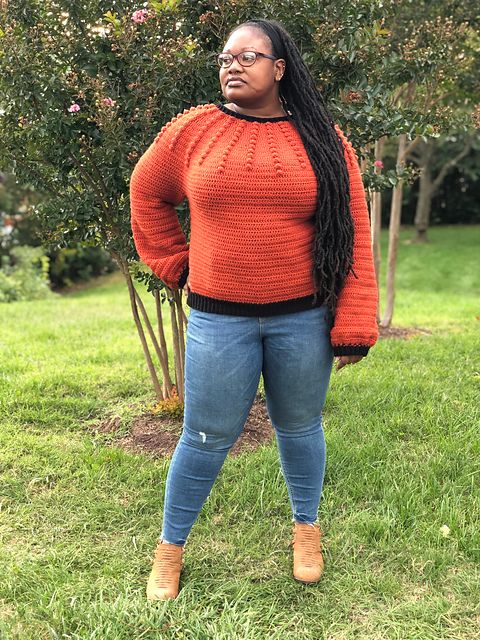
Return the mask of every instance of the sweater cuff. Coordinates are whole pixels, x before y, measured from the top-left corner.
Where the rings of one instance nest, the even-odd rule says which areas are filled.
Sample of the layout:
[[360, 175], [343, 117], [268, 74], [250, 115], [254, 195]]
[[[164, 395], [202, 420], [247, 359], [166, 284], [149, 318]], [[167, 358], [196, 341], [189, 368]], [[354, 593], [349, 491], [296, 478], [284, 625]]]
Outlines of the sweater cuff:
[[334, 356], [351, 355], [358, 355], [365, 356], [368, 354], [370, 347], [365, 345], [337, 345], [333, 347], [333, 352]]
[[189, 272], [189, 265], [187, 264], [180, 276], [178, 283], [178, 288], [181, 289], [185, 286]]

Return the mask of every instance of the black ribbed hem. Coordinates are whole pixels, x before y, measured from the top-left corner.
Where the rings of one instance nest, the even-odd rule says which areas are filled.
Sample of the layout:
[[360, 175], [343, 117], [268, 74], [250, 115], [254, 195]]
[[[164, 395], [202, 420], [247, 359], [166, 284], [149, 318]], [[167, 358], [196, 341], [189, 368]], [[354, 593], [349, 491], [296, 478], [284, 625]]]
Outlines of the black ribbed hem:
[[187, 297], [187, 305], [192, 308], [202, 311], [226, 315], [245, 316], [269, 316], [301, 311], [321, 306], [323, 305], [323, 299], [320, 293], [318, 296], [317, 301], [313, 306], [314, 294], [299, 298], [270, 303], [258, 304], [227, 301], [211, 298], [191, 291]]
[[337, 346], [334, 346], [333, 349], [334, 356], [349, 355], [359, 355], [366, 356], [370, 348], [369, 346], [359, 345], [341, 345]]
[[178, 282], [178, 288], [182, 290], [185, 285], [188, 277], [189, 271], [189, 265], [187, 265], [182, 272]]

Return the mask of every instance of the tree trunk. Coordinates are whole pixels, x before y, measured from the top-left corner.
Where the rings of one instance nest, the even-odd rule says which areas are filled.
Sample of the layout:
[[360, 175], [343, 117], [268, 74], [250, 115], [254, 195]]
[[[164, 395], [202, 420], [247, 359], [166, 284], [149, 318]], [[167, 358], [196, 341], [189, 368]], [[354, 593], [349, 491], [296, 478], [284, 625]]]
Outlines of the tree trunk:
[[183, 320], [177, 314], [178, 305], [180, 301], [181, 291], [172, 291], [172, 298], [169, 299], [170, 305], [170, 312], [172, 332], [174, 353], [174, 363], [176, 386], [178, 396], [180, 401], [183, 402], [184, 394], [183, 385], [184, 387], [183, 373], [184, 369], [183, 360], [183, 354], [184, 350], [181, 345], [183, 342]]
[[[381, 192], [375, 191], [371, 193], [371, 231], [372, 247], [376, 279], [379, 296], [378, 295], [379, 303], [377, 309], [377, 322], [380, 323], [380, 277], [381, 255], [380, 237], [381, 235]], [[385, 138], [383, 137], [376, 141], [374, 153], [375, 160], [381, 160], [383, 152]], [[375, 167], [375, 173], [380, 173], [381, 168]]]
[[160, 343], [160, 350], [162, 354], [166, 354], [165, 358], [161, 360], [162, 371], [164, 379], [163, 390], [164, 396], [168, 398], [172, 396], [173, 383], [170, 376], [168, 362], [168, 352], [163, 323], [162, 306], [160, 298], [160, 292], [157, 288], [154, 292], [157, 320], [157, 327]]
[[[386, 303], [384, 315], [380, 326], [385, 328], [391, 325], [393, 314], [395, 294], [395, 274], [399, 234], [401, 219], [403, 184], [403, 180], [399, 180], [393, 190], [390, 217], [389, 232], [389, 240], [387, 264], [386, 299]], [[406, 134], [399, 135], [399, 143], [397, 157], [397, 169], [401, 169], [405, 161], [405, 153], [407, 145]]]
[[470, 134], [465, 138], [463, 148], [453, 157], [444, 164], [435, 178], [433, 178], [432, 171], [432, 160], [436, 144], [435, 140], [430, 139], [421, 146], [420, 153], [414, 152], [412, 143], [407, 151], [407, 155], [417, 163], [423, 169], [420, 178], [420, 190], [415, 219], [416, 236], [413, 239], [414, 242], [427, 242], [427, 232], [429, 224], [432, 199], [442, 184], [448, 172], [459, 164], [463, 158], [467, 156], [472, 148], [475, 134]]
[[176, 298], [176, 305], [179, 336], [180, 357], [181, 373], [181, 383], [180, 387], [181, 391], [181, 398], [183, 403], [184, 389], [184, 379], [185, 357], [185, 345], [184, 322], [185, 315], [182, 304], [182, 292], [178, 290], [178, 295]]
[[167, 349], [163, 350], [161, 349], [144, 305], [139, 293], [134, 288], [137, 302], [142, 313], [143, 318], [156, 353], [161, 366], [164, 377], [164, 382], [163, 397], [170, 397], [170, 392], [173, 385], [170, 378], [168, 364], [168, 353]]
[[[129, 271], [127, 262], [118, 254], [112, 252], [113, 257], [119, 265], [127, 283], [132, 313], [143, 350], [148, 369], [152, 380], [157, 400], [161, 401], [172, 397], [174, 389], [169, 369], [169, 356], [163, 324], [162, 309], [159, 291], [154, 291], [157, 318], [158, 338], [153, 328], [142, 300], [135, 287]], [[182, 404], [184, 400], [184, 359], [185, 355], [184, 332], [187, 323], [187, 319], [182, 306], [182, 291], [166, 289], [168, 302], [170, 306], [176, 387], [177, 396]], [[163, 384], [161, 387], [157, 374], [146, 338], [146, 334], [141, 321], [142, 317], [160, 364], [163, 376]]]
[[156, 372], [148, 346], [138, 310], [136, 291], [129, 271], [127, 262], [118, 254], [113, 254], [125, 278], [127, 285], [133, 318], [135, 322], [142, 346], [150, 375], [152, 380], [156, 396], [159, 401], [164, 399], [161, 387]]
[[422, 152], [420, 156], [420, 165], [422, 169], [419, 180], [419, 192], [414, 223], [415, 225], [416, 234], [413, 240], [414, 242], [423, 243], [428, 241], [427, 234], [430, 218], [431, 204], [434, 191], [431, 175], [431, 161], [434, 149], [434, 142], [429, 140], [422, 147]]

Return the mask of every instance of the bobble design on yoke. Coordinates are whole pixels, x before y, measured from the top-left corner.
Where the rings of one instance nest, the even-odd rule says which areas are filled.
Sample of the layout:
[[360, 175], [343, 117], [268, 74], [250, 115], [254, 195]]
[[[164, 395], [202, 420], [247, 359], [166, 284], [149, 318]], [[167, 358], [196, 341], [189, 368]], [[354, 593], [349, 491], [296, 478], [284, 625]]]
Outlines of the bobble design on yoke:
[[337, 124], [334, 125], [334, 126], [343, 143], [345, 148], [348, 152], [351, 160], [352, 156], [353, 156], [357, 162], [359, 162], [359, 158], [358, 154], [354, 148], [352, 144], [347, 138], [343, 132]]
[[305, 162], [302, 151], [299, 146], [292, 133], [290, 129], [286, 124], [282, 122], [279, 125], [287, 140], [289, 144], [294, 150], [296, 154], [300, 164], [303, 169], [307, 168], [307, 164]]
[[237, 125], [233, 136], [222, 155], [222, 157], [218, 169], [219, 173], [224, 173], [227, 159], [232, 149], [240, 138], [241, 134], [244, 129], [246, 125], [246, 121], [240, 121]]
[[271, 121], [266, 123], [267, 129], [267, 136], [269, 148], [274, 162], [276, 173], [279, 176], [283, 175], [282, 166], [279, 157], [278, 151], [276, 147], [272, 130], [272, 125]]
[[223, 134], [230, 124], [230, 122], [226, 120], [223, 125], [219, 128], [209, 143], [206, 150], [202, 154], [199, 159], [198, 166], [202, 164], [204, 159], [205, 159], [217, 140], [221, 138]]
[[[215, 109], [214, 105], [210, 104], [199, 105], [193, 106], [178, 113], [170, 119], [167, 123], [163, 125], [155, 138], [154, 142], [157, 143], [162, 136], [179, 120], [187, 116], [187, 114], [191, 114], [194, 116], [200, 111], [206, 108], [210, 110]], [[183, 127], [177, 127], [177, 129], [169, 143], [169, 149], [173, 151], [176, 143], [182, 131]]]
[[[254, 166], [254, 159], [255, 151], [262, 126], [265, 127], [268, 145], [276, 175], [280, 177], [285, 173], [280, 157], [276, 129], [278, 127], [295, 153], [303, 170], [307, 168], [303, 151], [292, 132], [288, 122], [281, 121], [277, 123], [240, 120], [234, 124], [235, 130], [231, 139], [222, 153], [217, 169], [221, 175], [225, 172], [227, 159], [246, 128], [250, 125], [250, 138], [247, 149], [245, 167], [247, 171], [252, 171]], [[191, 114], [196, 115], [200, 111], [209, 110], [212, 114], [210, 118], [203, 118], [202, 123], [195, 135], [189, 140], [184, 157], [184, 169], [190, 168], [191, 159], [199, 142], [217, 121], [221, 121], [221, 114], [213, 103], [195, 106], [181, 111], [162, 127], [156, 138], [155, 142], [180, 119]], [[198, 160], [198, 165], [201, 165], [225, 132], [232, 123], [228, 118], [219, 128]], [[178, 126], [169, 141], [169, 151], [174, 151], [186, 125]], [[190, 122], [194, 119], [188, 118]]]
[[205, 124], [201, 126], [198, 133], [192, 140], [188, 145], [185, 157], [185, 168], [189, 168], [190, 164], [191, 157], [197, 145], [206, 132], [217, 118], [215, 113], [214, 116], [206, 120]]
[[253, 123], [251, 135], [247, 153], [246, 169], [250, 172], [253, 168], [253, 158], [256, 146], [259, 133], [259, 129], [260, 125], [258, 122]]

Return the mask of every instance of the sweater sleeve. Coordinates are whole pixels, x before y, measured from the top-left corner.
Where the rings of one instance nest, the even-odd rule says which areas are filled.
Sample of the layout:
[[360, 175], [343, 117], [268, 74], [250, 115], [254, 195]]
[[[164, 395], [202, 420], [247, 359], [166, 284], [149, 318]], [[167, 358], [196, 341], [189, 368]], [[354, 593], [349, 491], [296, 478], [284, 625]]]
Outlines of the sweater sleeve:
[[339, 127], [334, 125], [343, 142], [350, 183], [350, 205], [354, 226], [353, 271], [349, 272], [339, 296], [333, 325], [330, 334], [334, 355], [367, 355], [370, 348], [376, 343], [379, 333], [376, 316], [378, 301], [378, 293], [373, 256], [368, 208], [357, 155], [353, 147]]
[[131, 224], [134, 242], [140, 259], [171, 289], [182, 288], [187, 280], [188, 270], [189, 246], [181, 227], [175, 207], [185, 199], [182, 176], [183, 154], [178, 150], [184, 146], [175, 144], [184, 124], [181, 113], [164, 125], [152, 143], [138, 161], [130, 177], [130, 198]]

